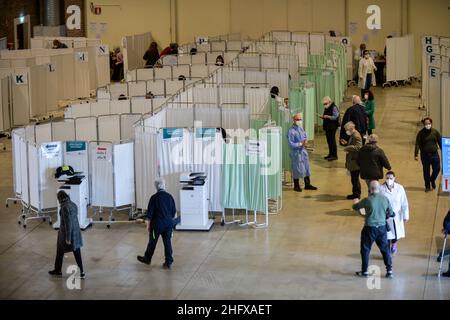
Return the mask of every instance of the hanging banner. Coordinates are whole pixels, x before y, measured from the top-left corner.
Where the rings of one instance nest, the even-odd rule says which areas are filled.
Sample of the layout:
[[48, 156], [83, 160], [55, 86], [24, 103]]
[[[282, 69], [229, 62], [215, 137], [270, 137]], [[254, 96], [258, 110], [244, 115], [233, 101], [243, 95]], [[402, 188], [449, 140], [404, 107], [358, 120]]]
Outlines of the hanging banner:
[[59, 143], [46, 143], [48, 144], [41, 145], [41, 153], [42, 157], [47, 158], [47, 159], [59, 157], [61, 152]]
[[195, 138], [201, 140], [214, 140], [216, 135], [216, 128], [196, 128], [195, 134]]
[[182, 140], [183, 136], [183, 128], [163, 128], [163, 140], [166, 141], [178, 141]]
[[78, 156], [79, 155], [85, 154], [87, 149], [86, 146], [86, 142], [84, 141], [67, 141], [66, 144], [66, 152], [77, 152]]
[[105, 161], [109, 162], [112, 160], [111, 151], [111, 147], [100, 147], [100, 146], [96, 148], [95, 157], [96, 160], [101, 161]]

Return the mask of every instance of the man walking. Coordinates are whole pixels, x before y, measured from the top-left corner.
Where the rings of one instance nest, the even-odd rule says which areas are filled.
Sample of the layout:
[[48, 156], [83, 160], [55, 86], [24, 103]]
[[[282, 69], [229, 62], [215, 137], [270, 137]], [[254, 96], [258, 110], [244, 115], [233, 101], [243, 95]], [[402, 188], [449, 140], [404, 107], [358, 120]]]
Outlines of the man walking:
[[145, 264], [150, 265], [158, 240], [159, 236], [161, 236], [163, 240], [165, 252], [165, 263], [163, 264], [163, 268], [170, 269], [173, 262], [171, 240], [174, 223], [174, 219], [176, 212], [176, 206], [173, 198], [169, 193], [165, 191], [165, 184], [163, 180], [155, 180], [155, 186], [158, 192], [152, 196], [149, 202], [147, 212], [147, 229], [149, 233], [149, 242], [144, 256], [138, 256], [137, 260]]
[[370, 252], [373, 244], [375, 242], [380, 250], [387, 270], [386, 277], [391, 279], [393, 276], [392, 263], [387, 236], [388, 231], [386, 225], [387, 218], [394, 216], [393, 210], [388, 199], [384, 196], [380, 194], [380, 185], [378, 181], [370, 181], [370, 196], [353, 205], [353, 210], [359, 210], [364, 208], [366, 213], [365, 218], [365, 224], [361, 232], [361, 245], [360, 250], [362, 262], [361, 271], [356, 272], [357, 276], [367, 277]]

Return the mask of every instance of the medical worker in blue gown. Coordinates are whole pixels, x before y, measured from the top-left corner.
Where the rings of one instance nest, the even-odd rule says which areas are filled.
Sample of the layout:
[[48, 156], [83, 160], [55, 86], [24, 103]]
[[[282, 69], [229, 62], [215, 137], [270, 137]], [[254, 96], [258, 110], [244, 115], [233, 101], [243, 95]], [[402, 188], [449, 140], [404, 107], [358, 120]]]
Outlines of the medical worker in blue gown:
[[317, 190], [317, 188], [311, 185], [310, 180], [310, 173], [309, 158], [308, 153], [306, 149], [308, 141], [306, 133], [302, 126], [302, 119], [301, 114], [297, 114], [293, 116], [293, 126], [289, 129], [287, 137], [289, 146], [291, 150], [290, 154], [292, 161], [292, 173], [294, 184], [294, 191], [298, 192], [302, 192], [300, 185], [299, 179], [303, 178], [305, 183], [305, 190]]

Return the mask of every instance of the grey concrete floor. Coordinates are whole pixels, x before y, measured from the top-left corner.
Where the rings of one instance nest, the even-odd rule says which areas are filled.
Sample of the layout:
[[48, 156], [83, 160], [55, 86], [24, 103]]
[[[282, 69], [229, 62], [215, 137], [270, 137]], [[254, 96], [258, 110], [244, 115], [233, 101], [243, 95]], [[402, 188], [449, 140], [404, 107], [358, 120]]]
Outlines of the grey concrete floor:
[[[46, 272], [52, 268], [55, 253], [56, 233], [47, 223], [31, 222], [26, 230], [17, 225], [18, 205], [0, 208], [0, 298], [5, 299], [365, 299], [450, 299], [450, 279], [437, 279], [436, 253], [442, 242], [440, 228], [443, 217], [449, 207], [448, 195], [424, 192], [420, 163], [413, 160], [414, 140], [422, 113], [419, 109], [419, 88], [403, 88], [375, 89], [377, 133], [380, 137], [380, 145], [388, 156], [400, 182], [406, 187], [410, 203], [411, 219], [406, 228], [407, 237], [399, 242], [399, 252], [394, 259], [395, 278], [390, 280], [381, 277], [379, 289], [369, 289], [366, 279], [357, 278], [352, 274], [360, 268], [359, 242], [363, 219], [350, 209], [352, 202], [344, 199], [351, 189], [350, 180], [344, 168], [344, 152], [339, 151], [340, 161], [329, 163], [321, 158], [327, 153], [324, 135], [318, 136], [315, 142], [316, 148], [311, 155], [313, 184], [319, 187], [319, 191], [297, 194], [285, 188], [282, 213], [270, 217], [270, 227], [266, 229], [243, 228], [233, 225], [222, 227], [217, 223], [209, 233], [175, 232], [173, 240], [175, 264], [172, 270], [166, 271], [161, 268], [163, 257], [162, 243], [158, 245], [152, 267], [136, 262], [136, 255], [143, 253], [147, 240], [144, 224], [118, 224], [108, 230], [104, 225], [96, 225], [83, 233], [85, 244], [82, 251], [87, 277], [82, 283], [81, 290], [69, 290], [66, 284], [68, 277], [52, 278]], [[9, 150], [0, 154], [0, 199], [4, 199], [12, 194], [12, 175], [10, 141], [5, 141]], [[384, 266], [378, 249], [374, 245], [370, 263], [380, 267], [384, 276]], [[73, 256], [69, 253], [65, 259], [65, 266], [75, 263]], [[347, 94], [357, 93], [357, 88], [352, 88]]]

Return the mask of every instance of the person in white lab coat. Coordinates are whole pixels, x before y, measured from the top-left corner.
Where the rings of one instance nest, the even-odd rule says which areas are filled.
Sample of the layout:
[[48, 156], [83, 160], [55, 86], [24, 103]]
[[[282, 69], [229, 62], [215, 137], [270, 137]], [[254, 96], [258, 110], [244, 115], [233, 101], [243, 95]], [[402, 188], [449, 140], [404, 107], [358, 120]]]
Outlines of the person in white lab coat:
[[388, 198], [395, 214], [395, 217], [388, 219], [388, 223], [390, 230], [388, 233], [388, 240], [391, 240], [391, 253], [394, 255], [397, 251], [397, 244], [398, 240], [405, 237], [405, 224], [409, 219], [409, 207], [407, 197], [404, 188], [401, 184], [395, 182], [396, 177], [394, 172], [390, 171], [386, 173], [386, 181], [381, 187], [380, 193]]
[[356, 49], [354, 53], [353, 64], [354, 79], [357, 83], [358, 81], [358, 77], [359, 63], [362, 58], [363, 58], [363, 54], [366, 49], [366, 44], [362, 43], [361, 43], [359, 47], [359, 48]]
[[364, 96], [364, 92], [370, 90], [371, 86], [376, 86], [376, 81], [375, 72], [377, 68], [368, 50], [364, 50], [364, 56], [359, 62], [359, 67], [358, 71], [359, 79], [358, 85], [361, 90], [361, 96]]

